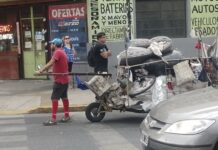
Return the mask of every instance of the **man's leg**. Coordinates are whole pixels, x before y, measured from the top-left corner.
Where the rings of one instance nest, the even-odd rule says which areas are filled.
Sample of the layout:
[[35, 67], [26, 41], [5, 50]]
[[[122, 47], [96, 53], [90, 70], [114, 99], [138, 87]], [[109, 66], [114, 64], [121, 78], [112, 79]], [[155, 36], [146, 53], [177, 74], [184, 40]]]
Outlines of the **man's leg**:
[[58, 109], [58, 100], [57, 99], [53, 99], [52, 102], [52, 121], [56, 121], [56, 116]]
[[67, 93], [68, 89], [68, 84], [64, 84], [66, 85], [63, 85], [63, 90], [62, 99], [64, 110], [64, 117], [59, 121], [62, 122], [66, 122], [70, 121], [69, 110], [69, 102]]
[[56, 122], [56, 116], [58, 109], [58, 100], [60, 99], [61, 91], [61, 85], [57, 83], [54, 83], [53, 87], [52, 96], [51, 94], [52, 106], [52, 115], [51, 119], [43, 123], [45, 126], [50, 126], [58, 124]]
[[43, 125], [48, 126], [56, 125], [57, 124], [56, 120], [56, 116], [58, 108], [58, 99], [53, 99], [52, 102], [52, 115], [51, 119], [47, 120], [49, 121], [43, 122]]
[[69, 117], [69, 100], [67, 98], [63, 98], [62, 100], [64, 109], [64, 116], [65, 118]]

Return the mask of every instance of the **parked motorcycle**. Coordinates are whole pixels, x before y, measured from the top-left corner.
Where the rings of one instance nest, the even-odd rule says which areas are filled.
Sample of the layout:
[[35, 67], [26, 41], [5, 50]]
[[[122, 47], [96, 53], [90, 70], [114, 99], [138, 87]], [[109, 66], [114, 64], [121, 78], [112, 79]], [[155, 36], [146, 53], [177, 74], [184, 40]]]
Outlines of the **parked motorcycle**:
[[85, 112], [87, 119], [92, 122], [97, 122], [101, 121], [104, 117], [106, 112], [110, 112], [114, 110], [118, 110], [122, 112], [128, 111], [138, 113], [144, 113], [149, 110], [143, 109], [141, 104], [147, 100], [152, 98], [150, 97], [146, 98], [146, 94], [152, 94], [148, 92], [154, 84], [157, 77], [161, 75], [167, 75], [174, 76], [172, 66], [180, 62], [183, 57], [179, 51], [173, 50], [172, 45], [172, 41], [167, 37], [160, 36], [162, 37], [156, 37], [152, 39], [140, 39], [132, 41], [130, 46], [127, 51], [123, 51], [118, 55], [117, 78], [116, 82], [111, 83], [109, 78], [104, 77], [100, 76], [95, 76], [89, 81], [85, 83], [89, 88], [96, 96], [96, 101], [88, 105]]

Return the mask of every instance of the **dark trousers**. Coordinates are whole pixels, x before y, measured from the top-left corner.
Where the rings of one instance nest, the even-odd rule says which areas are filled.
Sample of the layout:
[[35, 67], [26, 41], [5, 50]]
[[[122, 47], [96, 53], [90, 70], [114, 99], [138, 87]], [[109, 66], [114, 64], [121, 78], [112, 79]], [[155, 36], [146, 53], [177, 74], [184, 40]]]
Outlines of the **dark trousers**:
[[68, 72], [71, 72], [72, 70], [72, 68], [73, 62], [68, 62]]

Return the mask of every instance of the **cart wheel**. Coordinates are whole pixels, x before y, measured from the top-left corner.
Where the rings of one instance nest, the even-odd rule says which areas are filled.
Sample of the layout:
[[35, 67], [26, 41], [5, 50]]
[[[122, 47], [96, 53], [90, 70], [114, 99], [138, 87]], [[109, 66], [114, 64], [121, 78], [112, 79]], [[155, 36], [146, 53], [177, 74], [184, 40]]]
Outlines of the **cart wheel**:
[[153, 86], [156, 80], [156, 77], [154, 76], [145, 76], [143, 81], [138, 84], [140, 85], [130, 90], [129, 95], [130, 97], [134, 97], [142, 93], [143, 93], [149, 89]]
[[85, 112], [86, 116], [87, 119], [92, 122], [99, 122], [104, 118], [105, 114], [105, 112], [100, 112], [103, 111], [104, 111], [104, 109], [102, 106], [100, 111], [99, 113], [98, 110], [100, 106], [100, 103], [95, 102], [90, 104], [87, 106], [87, 107]]

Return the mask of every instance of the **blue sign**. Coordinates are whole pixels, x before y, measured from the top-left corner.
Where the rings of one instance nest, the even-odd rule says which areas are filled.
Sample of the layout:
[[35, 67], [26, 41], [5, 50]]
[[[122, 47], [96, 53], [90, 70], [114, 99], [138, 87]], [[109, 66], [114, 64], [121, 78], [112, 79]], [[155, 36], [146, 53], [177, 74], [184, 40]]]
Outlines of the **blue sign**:
[[75, 59], [76, 62], [81, 61], [87, 61], [87, 49], [86, 44], [88, 40], [87, 38], [86, 25], [87, 27], [86, 16], [86, 4], [73, 4], [69, 5], [60, 5], [50, 6], [49, 9], [49, 13], [50, 33], [50, 37], [51, 39], [56, 38], [62, 38], [67, 35], [70, 36], [71, 39], [76, 51], [77, 51], [77, 56]]

